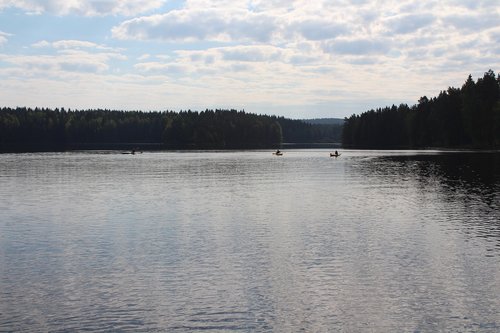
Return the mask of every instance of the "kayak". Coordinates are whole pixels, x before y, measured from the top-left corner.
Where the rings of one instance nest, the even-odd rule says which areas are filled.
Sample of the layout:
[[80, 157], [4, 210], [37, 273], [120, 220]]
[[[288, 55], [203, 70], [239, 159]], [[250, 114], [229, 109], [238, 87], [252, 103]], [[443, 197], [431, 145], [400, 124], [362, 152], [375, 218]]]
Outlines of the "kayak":
[[281, 156], [284, 154], [281, 152], [274, 152], [272, 154], [277, 156]]
[[342, 154], [338, 154], [330, 153], [330, 157], [338, 157]]

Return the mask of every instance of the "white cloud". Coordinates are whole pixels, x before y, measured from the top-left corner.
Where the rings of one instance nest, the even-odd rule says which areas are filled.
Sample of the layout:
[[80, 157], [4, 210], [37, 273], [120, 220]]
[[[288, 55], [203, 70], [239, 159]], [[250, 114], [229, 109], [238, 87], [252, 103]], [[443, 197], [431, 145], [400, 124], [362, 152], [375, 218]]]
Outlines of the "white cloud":
[[137, 58], [137, 60], [142, 61], [149, 59], [151, 56], [152, 55], [145, 53], [147, 54], [143, 54]]
[[[239, 72], [248, 71], [245, 76], [233, 79], [250, 81], [249, 75], [257, 82], [262, 75], [269, 76], [278, 75], [277, 68], [281, 68], [284, 72], [279, 74], [284, 78], [285, 83], [301, 74], [296, 68], [306, 66], [316, 66], [326, 60], [325, 55], [319, 56], [313, 52], [298, 51], [292, 48], [285, 48], [268, 45], [242, 45], [238, 46], [229, 46], [199, 50], [179, 50], [171, 57], [157, 56], [158, 61], [142, 61], [135, 65], [135, 69], [146, 75], [156, 75], [160, 73], [168, 75], [173, 79], [172, 75], [183, 74], [183, 80], [188, 77], [195, 79], [201, 76], [231, 76], [231, 72], [237, 71]], [[303, 57], [307, 57], [307, 64]], [[289, 76], [286, 72], [293, 73]]]
[[102, 45], [87, 41], [75, 40], [62, 40], [51, 42], [45, 41], [47, 40], [42, 40], [31, 45], [32, 47], [37, 48], [48, 48], [50, 47], [56, 49], [85, 49], [108, 50], [113, 50], [117, 52], [121, 51], [121, 49], [114, 49], [108, 46]]
[[269, 41], [276, 28], [275, 17], [264, 14], [256, 14], [240, 10], [229, 13], [226, 9], [195, 9], [191, 10], [183, 9], [171, 11], [165, 14], [136, 18], [126, 21], [113, 28], [113, 36], [118, 39], [191, 41], [200, 41], [209, 40], [216, 41], [247, 40], [263, 42]]
[[335, 8], [330, 12], [323, 12], [324, 8], [318, 8], [308, 3], [292, 2], [288, 5], [283, 4], [289, 2], [271, 1], [266, 3], [222, 0], [216, 1], [207, 1], [199, 0], [187, 2], [184, 8], [170, 11], [166, 13], [134, 18], [121, 23], [113, 28], [113, 37], [120, 39], [145, 40], [180, 41], [187, 42], [200, 41], [274, 43], [288, 41], [296, 37], [307, 40], [322, 40], [329, 39], [352, 32], [353, 22], [349, 22], [343, 14], [344, 8]]
[[328, 53], [333, 53], [351, 55], [384, 55], [390, 50], [391, 46], [391, 41], [388, 39], [355, 39], [351, 40], [347, 39], [339, 39], [333, 41], [325, 42], [323, 45], [323, 50]]
[[17, 68], [25, 70], [31, 75], [35, 76], [39, 75], [58, 76], [62, 72], [93, 72], [98, 73], [107, 71], [109, 68], [109, 60], [114, 59], [124, 60], [116, 54], [107, 54], [103, 53], [97, 54], [93, 54], [85, 52], [65, 52], [57, 55], [14, 56], [1, 56], [0, 59], [4, 62], [11, 64], [13, 68]]
[[401, 15], [397, 17], [393, 17], [386, 21], [387, 29], [396, 34], [406, 34], [413, 33], [420, 29], [424, 28], [431, 25], [435, 20], [434, 14], [420, 13], [422, 14], [407, 14]]
[[52, 43], [52, 46], [57, 49], [79, 49], [90, 48], [103, 49], [107, 49], [105, 46], [99, 45], [95, 43], [87, 41], [73, 40], [61, 40]]
[[283, 51], [278, 48], [269, 46], [263, 46], [259, 47], [251, 46], [240, 46], [242, 47], [224, 48], [220, 49], [220, 53], [221, 53], [224, 60], [232, 61], [253, 62], [269, 62], [282, 60]]
[[287, 28], [299, 33], [307, 40], [322, 40], [335, 38], [338, 36], [347, 34], [349, 31], [348, 26], [345, 24], [338, 23], [334, 21], [321, 19], [321, 18], [310, 18], [303, 21], [299, 21], [292, 24]]
[[51, 43], [47, 42], [49, 41], [43, 40], [38, 42], [37, 42], [31, 45], [34, 48], [46, 48], [51, 46]]
[[[411, 102], [421, 94], [431, 95], [458, 80], [459, 84], [466, 74], [454, 74], [468, 66], [472, 72], [492, 60], [491, 42], [497, 39], [495, 15], [486, 1], [480, 4], [473, 14], [468, 6], [453, 5], [453, 0], [421, 2], [412, 0], [364, 1], [333, 0], [329, 1], [288, 1], [188, 0], [183, 7], [161, 14], [131, 18], [113, 28], [113, 36], [118, 39], [129, 39], [141, 42], [160, 41], [175, 48], [163, 58], [153, 54], [140, 58], [134, 69], [146, 77], [178, 85], [175, 89], [197, 87], [199, 95], [211, 100], [229, 100], [248, 105], [266, 104], [268, 98], [275, 105], [310, 105], [319, 102], [347, 105], [366, 95], [370, 100], [388, 100], [398, 96], [394, 102]], [[452, 23], [453, 18], [471, 15], [477, 17], [489, 11], [487, 22], [469, 29], [455, 27]], [[475, 41], [475, 52], [464, 52], [464, 41]], [[422, 90], [431, 79], [440, 87], [431, 91]], [[318, 96], [318, 86], [329, 94]], [[207, 47], [206, 42], [215, 42], [218, 47]], [[430, 78], [439, 73], [439, 80]], [[478, 38], [482, 31], [490, 32]]]
[[126, 56], [108, 47], [87, 41], [69, 40], [63, 40], [52, 42], [53, 43], [43, 40], [30, 45], [35, 49], [49, 48], [55, 50], [55, 54], [47, 54], [39, 53], [35, 55], [1, 55], [0, 58], [4, 63], [10, 64], [11, 68], [25, 70], [30, 76], [45, 75], [52, 77], [62, 76], [64, 72], [79, 72], [100, 73], [108, 71], [110, 67], [109, 64], [112, 60], [126, 60]]
[[500, 13], [491, 12], [493, 13], [471, 14], [458, 14], [446, 16], [443, 19], [444, 23], [450, 25], [459, 30], [461, 30], [474, 33], [475, 32], [486, 30], [492, 28], [498, 27], [500, 24]]
[[[28, 0], [10, 1], [0, 0], [0, 8], [17, 7], [30, 12], [81, 15], [131, 15], [120, 23], [114, 18], [102, 26], [114, 26], [110, 35], [109, 30], [103, 31], [94, 39], [88, 35], [80, 40], [68, 34], [64, 37], [44, 36], [45, 40], [32, 44], [31, 55], [2, 55], [1, 75], [18, 76], [18, 85], [45, 84], [74, 95], [70, 88], [56, 80], [63, 80], [81, 88], [82, 97], [73, 100], [99, 102], [98, 106], [117, 108], [159, 109], [166, 107], [177, 109], [231, 106], [261, 112], [282, 107], [296, 110], [320, 105], [322, 110], [340, 108], [361, 112], [370, 107], [384, 106], [369, 104], [375, 101], [414, 102], [422, 95], [433, 96], [446, 87], [460, 85], [469, 73], [480, 73], [490, 68], [499, 70], [500, 10], [497, 0], [385, 0], [188, 0], [169, 3], [168, 10], [160, 7], [165, 1], [122, 1], [116, 0], [84, 1]], [[5, 43], [9, 36], [0, 34], [0, 44]], [[98, 18], [99, 24], [110, 18]], [[1, 99], [7, 96], [0, 88]]]
[[180, 74], [184, 75], [189, 73], [189, 67], [181, 64], [172, 63], [152, 62], [142, 62], [144, 63], [139, 63], [134, 66], [136, 69], [145, 74], [152, 74], [158, 76], [158, 75], [175, 76]]
[[160, 8], [167, 0], [79, 0], [0, 0], [0, 10], [4, 8], [12, 7], [21, 9], [29, 13], [36, 14], [48, 13], [58, 15], [66, 15], [70, 14], [88, 16], [117, 15], [121, 15], [130, 16]]
[[11, 34], [0, 31], [0, 46], [1, 46], [6, 43], [8, 42], [8, 37], [12, 36]]

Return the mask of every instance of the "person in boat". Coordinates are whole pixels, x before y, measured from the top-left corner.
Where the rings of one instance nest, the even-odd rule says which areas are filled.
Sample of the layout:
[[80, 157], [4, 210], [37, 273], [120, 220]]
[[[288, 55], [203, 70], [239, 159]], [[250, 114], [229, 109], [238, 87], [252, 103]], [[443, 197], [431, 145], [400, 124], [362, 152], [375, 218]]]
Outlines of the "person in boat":
[[278, 149], [276, 152], [276, 154], [281, 154], [281, 151]]
[[334, 152], [335, 157], [336, 156], [340, 155], [339, 154], [337, 150]]

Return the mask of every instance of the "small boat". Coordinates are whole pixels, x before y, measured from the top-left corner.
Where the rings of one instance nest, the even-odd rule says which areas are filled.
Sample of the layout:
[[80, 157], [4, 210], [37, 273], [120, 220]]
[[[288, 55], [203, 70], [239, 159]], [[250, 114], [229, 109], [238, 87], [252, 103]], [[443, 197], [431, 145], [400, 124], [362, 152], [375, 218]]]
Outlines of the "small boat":
[[133, 155], [138, 154], [142, 154], [142, 151], [138, 151], [134, 149], [130, 150], [132, 151], [124, 152], [121, 153], [123, 154], [131, 154]]
[[271, 153], [274, 155], [278, 156], [282, 156], [283, 154], [283, 152], [282, 152], [278, 150], [278, 151]]
[[342, 154], [337, 153], [330, 153], [330, 157], [338, 157]]

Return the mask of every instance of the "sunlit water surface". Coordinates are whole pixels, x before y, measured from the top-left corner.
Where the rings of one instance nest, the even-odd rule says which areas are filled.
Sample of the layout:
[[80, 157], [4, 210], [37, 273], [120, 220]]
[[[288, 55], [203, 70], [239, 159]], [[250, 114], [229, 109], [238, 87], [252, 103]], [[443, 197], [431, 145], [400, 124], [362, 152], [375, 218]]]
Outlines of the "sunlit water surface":
[[330, 158], [327, 150], [289, 150], [280, 158], [267, 151], [196, 152], [165, 152], [125, 155], [118, 152], [89, 152], [0, 155], [0, 331], [156, 331], [177, 332], [202, 331], [285, 332], [436, 332], [500, 332], [500, 157], [499, 153], [387, 151], [343, 151], [339, 158]]

